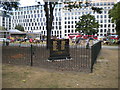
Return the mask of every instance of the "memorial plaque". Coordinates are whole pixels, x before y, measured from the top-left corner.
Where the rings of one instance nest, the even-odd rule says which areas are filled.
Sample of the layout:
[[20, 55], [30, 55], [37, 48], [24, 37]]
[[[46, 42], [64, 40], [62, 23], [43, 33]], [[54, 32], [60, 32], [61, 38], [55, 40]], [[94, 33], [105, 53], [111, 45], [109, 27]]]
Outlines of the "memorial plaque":
[[70, 59], [69, 48], [69, 39], [51, 39], [50, 52], [50, 57], [47, 59], [51, 60], [64, 59]]

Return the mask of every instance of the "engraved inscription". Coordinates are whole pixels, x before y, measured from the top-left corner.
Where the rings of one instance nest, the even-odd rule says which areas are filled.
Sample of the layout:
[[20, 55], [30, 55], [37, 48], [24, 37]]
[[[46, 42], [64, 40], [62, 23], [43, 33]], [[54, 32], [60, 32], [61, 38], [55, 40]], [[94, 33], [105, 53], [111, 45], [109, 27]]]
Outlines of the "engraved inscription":
[[61, 41], [61, 50], [65, 50], [65, 41]]
[[53, 51], [58, 51], [57, 42], [58, 41], [53, 41]]

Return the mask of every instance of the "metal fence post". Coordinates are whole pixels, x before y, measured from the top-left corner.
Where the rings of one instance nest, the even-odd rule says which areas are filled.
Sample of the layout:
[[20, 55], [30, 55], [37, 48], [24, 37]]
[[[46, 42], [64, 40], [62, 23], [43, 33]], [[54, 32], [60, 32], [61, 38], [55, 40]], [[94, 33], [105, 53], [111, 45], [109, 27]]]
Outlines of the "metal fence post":
[[30, 65], [33, 66], [33, 47], [31, 43], [31, 56]]

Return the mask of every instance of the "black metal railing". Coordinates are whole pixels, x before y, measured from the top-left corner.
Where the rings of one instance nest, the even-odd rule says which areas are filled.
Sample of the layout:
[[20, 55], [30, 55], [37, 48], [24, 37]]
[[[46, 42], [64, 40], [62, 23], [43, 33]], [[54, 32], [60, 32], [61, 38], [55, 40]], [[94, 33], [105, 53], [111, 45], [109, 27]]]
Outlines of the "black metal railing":
[[101, 46], [101, 41], [100, 41], [96, 43], [92, 46], [91, 47], [91, 72], [93, 70], [93, 66], [96, 62], [99, 52], [100, 54]]
[[93, 66], [96, 60], [101, 48], [101, 42], [99, 42], [97, 43], [90, 47], [92, 48], [85, 49], [87, 48], [79, 45], [71, 45], [69, 46], [69, 50], [70, 56], [71, 58], [62, 59], [54, 60], [50, 60], [48, 59], [50, 55], [50, 51], [47, 49], [45, 44], [23, 44], [19, 45], [15, 44], [11, 44], [8, 46], [3, 46], [2, 48], [2, 52], [3, 54], [2, 59], [3, 63], [13, 64], [18, 65], [26, 65], [38, 67], [50, 69], [54, 69], [60, 71], [76, 71], [91, 72], [93, 68]]

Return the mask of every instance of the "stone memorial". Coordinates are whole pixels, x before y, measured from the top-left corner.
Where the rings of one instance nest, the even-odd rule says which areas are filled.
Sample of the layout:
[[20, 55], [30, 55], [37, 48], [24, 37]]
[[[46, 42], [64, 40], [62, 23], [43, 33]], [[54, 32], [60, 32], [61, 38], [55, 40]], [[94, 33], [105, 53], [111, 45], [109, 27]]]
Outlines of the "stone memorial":
[[66, 59], [70, 59], [71, 58], [69, 52], [69, 39], [51, 39], [50, 52], [50, 58], [49, 56], [48, 60], [55, 60]]

